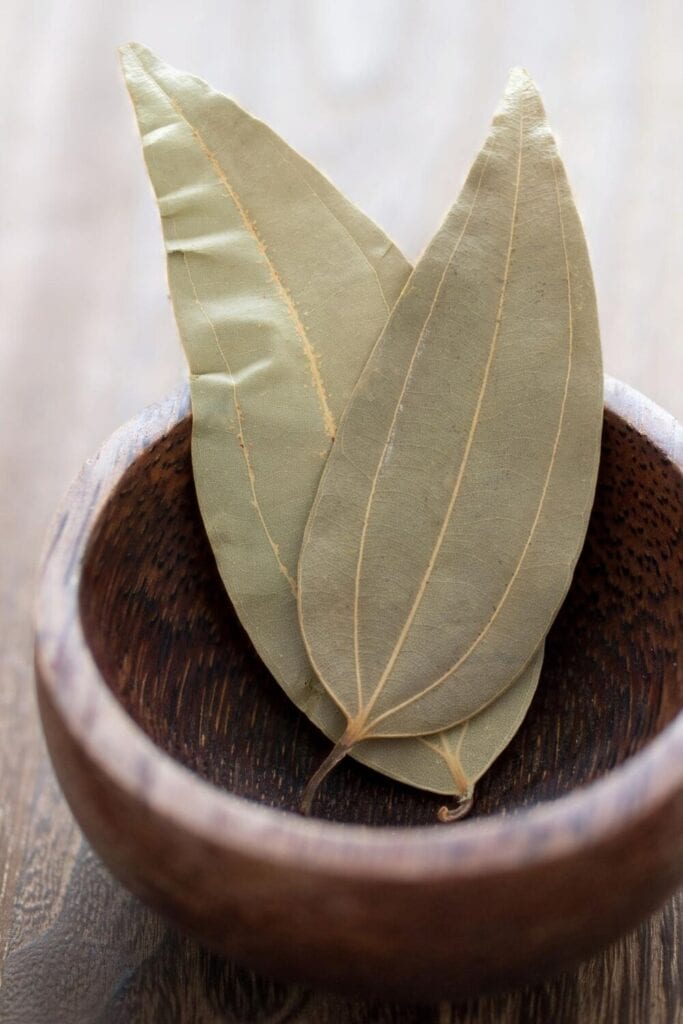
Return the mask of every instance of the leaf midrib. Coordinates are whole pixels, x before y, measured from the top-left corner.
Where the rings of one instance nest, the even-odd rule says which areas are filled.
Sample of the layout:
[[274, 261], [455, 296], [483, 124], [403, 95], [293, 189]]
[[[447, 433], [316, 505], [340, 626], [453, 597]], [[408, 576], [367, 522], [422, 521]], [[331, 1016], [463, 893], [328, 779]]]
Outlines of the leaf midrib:
[[364, 515], [354, 581], [354, 607], [353, 611], [354, 651], [357, 691], [358, 708], [359, 714], [363, 708], [362, 682], [360, 665], [359, 620], [360, 585], [367, 531], [379, 477], [385, 457], [394, 436], [397, 419], [420, 347], [432, 317], [447, 275], [465, 234], [476, 205], [482, 181], [487, 167], [490, 154], [486, 154], [473, 199], [462, 228], [452, 249], [438, 284], [425, 321], [420, 331], [405, 375], [403, 384], [397, 400], [389, 430], [377, 466], [372, 482]]
[[336, 433], [336, 423], [328, 403], [327, 395], [318, 362], [318, 356], [308, 336], [295, 305], [276, 267], [268, 253], [267, 248], [247, 210], [244, 206], [238, 193], [228, 179], [225, 171], [216, 155], [208, 145], [201, 132], [188, 117], [180, 104], [164, 87], [158, 79], [143, 63], [139, 55], [133, 51], [140, 67], [150, 78], [165, 97], [179, 118], [187, 126], [223, 188], [227, 197], [231, 200], [247, 232], [252, 238], [267, 268], [277, 292], [292, 322], [305, 354], [321, 411], [324, 428], [329, 437], [333, 439]]
[[461, 759], [461, 751], [469, 726], [469, 718], [461, 726], [457, 744], [454, 750], [450, 747], [444, 732], [438, 733], [435, 737], [425, 736], [417, 737], [419, 741], [439, 756], [445, 763], [449, 771], [459, 793], [465, 794], [469, 791], [471, 783], [466, 774]]
[[[231, 369], [228, 359], [221, 346], [216, 327], [200, 299], [190, 268], [186, 253], [182, 251], [181, 253], [185, 269], [195, 301], [212, 332], [217, 350], [224, 364], [231, 383], [234, 409], [238, 427], [237, 441], [243, 456], [253, 502], [258, 518], [274, 557], [279, 571], [285, 578], [296, 600], [298, 590], [296, 581], [281, 558], [278, 544], [274, 539], [268, 526], [256, 492], [256, 477], [246, 440], [244, 429], [244, 414], [238, 399], [236, 379]], [[178, 236], [174, 218], [169, 218], [174, 233]]]
[[[518, 156], [508, 244], [503, 277], [492, 338], [473, 417], [465, 447], [448, 506], [438, 535], [412, 605], [383, 672], [367, 704], [361, 713], [366, 720], [384, 689], [406, 640], [425, 593], [448, 529], [469, 461], [469, 457], [477, 430], [490, 373], [497, 347], [507, 292], [517, 220], [517, 214], [521, 177], [523, 145], [524, 115], [520, 113]], [[365, 725], [368, 730], [375, 727], [379, 722], [396, 713], [400, 705]], [[442, 276], [437, 294], [443, 283]], [[433, 307], [426, 322], [433, 312]]]
[[383, 721], [409, 706], [442, 684], [455, 673], [472, 654], [488, 633], [505, 603], [520, 572], [538, 525], [555, 463], [561, 437], [573, 364], [573, 337], [574, 333], [571, 276], [564, 221], [556, 166], [558, 161], [558, 157], [553, 157], [551, 163], [553, 173], [565, 267], [567, 290], [568, 316], [567, 369], [557, 429], [546, 477], [530, 532], [513, 574], [494, 611], [483, 629], [460, 659], [436, 680], [389, 711], [379, 716], [372, 723], [373, 728]]
[[[295, 600], [298, 592], [297, 582], [292, 574], [281, 558], [279, 546], [271, 534], [256, 491], [256, 475], [252, 464], [244, 428], [244, 414], [238, 399], [236, 381], [228, 359], [221, 345], [216, 326], [202, 302], [189, 265], [186, 251], [181, 248], [180, 252], [185, 270], [193, 295], [194, 300], [211, 331], [217, 352], [222, 360], [231, 382], [234, 408], [238, 426], [237, 441], [243, 456], [253, 504], [263, 531], [276, 563], [278, 570], [286, 581]], [[131, 47], [131, 51], [141, 69], [150, 79], [169, 102], [179, 117], [181, 117], [196, 137], [195, 133], [190, 123], [159, 82], [143, 64], [138, 53]], [[170, 224], [177, 241], [179, 237], [174, 217], [167, 215], [166, 219]]]

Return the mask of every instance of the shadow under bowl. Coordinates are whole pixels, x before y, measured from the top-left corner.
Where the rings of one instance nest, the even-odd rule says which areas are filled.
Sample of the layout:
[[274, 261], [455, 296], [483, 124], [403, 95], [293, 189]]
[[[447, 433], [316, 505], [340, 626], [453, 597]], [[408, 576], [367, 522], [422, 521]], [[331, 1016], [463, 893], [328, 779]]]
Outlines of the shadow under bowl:
[[316, 803], [316, 820], [294, 814], [307, 779], [329, 749], [329, 743], [285, 697], [252, 648], [226, 596], [199, 516], [190, 467], [190, 417], [186, 390], [148, 410], [117, 432], [84, 468], [55, 519], [42, 573], [36, 625], [36, 664], [41, 713], [54, 766], [75, 816], [103, 860], [126, 886], [217, 950], [277, 975], [335, 988], [432, 1001], [507, 986], [557, 971], [605, 944], [654, 909], [683, 879], [683, 676], [681, 662], [683, 431], [671, 418], [622, 384], [608, 382], [600, 476], [588, 534], [571, 589], [549, 635], [539, 690], [519, 734], [478, 785], [472, 818], [452, 826], [434, 826], [443, 799], [393, 782], [348, 759], [329, 777]]

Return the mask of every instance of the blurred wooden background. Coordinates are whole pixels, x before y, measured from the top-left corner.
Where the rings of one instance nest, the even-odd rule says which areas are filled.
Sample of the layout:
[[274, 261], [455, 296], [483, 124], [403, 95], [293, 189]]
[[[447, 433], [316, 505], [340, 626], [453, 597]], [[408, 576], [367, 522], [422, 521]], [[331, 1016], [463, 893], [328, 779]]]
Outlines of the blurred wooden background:
[[595, 268], [607, 369], [683, 417], [683, 351], [678, 334], [683, 312], [683, 130], [683, 7], [672, 0], [466, 2], [462, 0], [108, 0], [4, 0], [0, 6], [0, 668], [0, 1021], [4, 1024], [88, 1024], [92, 1022], [415, 1021], [674, 1024], [683, 1021], [680, 896], [632, 937], [555, 983], [470, 1005], [411, 1011], [288, 992], [212, 958], [143, 909], [108, 877], [82, 841], [56, 787], [40, 736], [32, 689], [30, 606], [40, 543], [53, 507], [83, 460], [119, 422], [167, 391], [184, 372], [167, 298], [158, 224], [115, 54], [117, 44], [137, 37], [169, 61], [209, 79], [273, 125], [382, 225], [412, 259], [418, 255], [453, 198], [484, 134], [510, 65], [525, 64], [542, 89], [585, 223]]

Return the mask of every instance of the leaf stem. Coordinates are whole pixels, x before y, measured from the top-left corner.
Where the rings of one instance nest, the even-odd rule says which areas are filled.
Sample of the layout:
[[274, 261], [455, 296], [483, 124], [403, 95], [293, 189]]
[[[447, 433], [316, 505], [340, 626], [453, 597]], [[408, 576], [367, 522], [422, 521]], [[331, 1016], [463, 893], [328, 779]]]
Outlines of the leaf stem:
[[467, 815], [472, 809], [474, 802], [474, 794], [472, 792], [461, 798], [456, 805], [452, 808], [445, 806], [440, 807], [437, 813], [438, 820], [443, 823], [451, 823], [461, 819]]
[[306, 816], [310, 814], [318, 789], [327, 776], [347, 755], [354, 743], [350, 738], [347, 730], [318, 768], [310, 778], [306, 786], [300, 806], [301, 813]]

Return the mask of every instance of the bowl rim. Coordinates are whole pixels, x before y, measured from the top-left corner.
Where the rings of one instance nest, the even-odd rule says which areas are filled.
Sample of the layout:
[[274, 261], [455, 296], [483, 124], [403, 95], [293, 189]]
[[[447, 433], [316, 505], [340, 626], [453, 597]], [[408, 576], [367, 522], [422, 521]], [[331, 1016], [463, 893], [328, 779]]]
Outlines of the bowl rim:
[[[542, 861], [561, 859], [598, 844], [640, 821], [683, 791], [683, 710], [641, 750], [601, 778], [560, 797], [513, 813], [460, 822], [456, 828], [433, 825], [407, 827], [359, 825], [308, 818], [242, 798], [205, 780], [154, 744], [123, 708], [99, 672], [81, 627], [79, 597], [81, 571], [90, 532], [122, 475], [137, 458], [190, 414], [189, 389], [186, 383], [163, 400], [147, 408], [114, 432], [83, 468], [61, 502], [48, 533], [43, 555], [34, 615], [36, 671], [38, 682], [68, 732], [90, 761], [121, 790], [196, 839], [275, 865], [345, 876], [430, 882], [511, 871]], [[672, 416], [627, 385], [606, 376], [605, 407], [654, 444], [683, 473], [683, 429]]]

